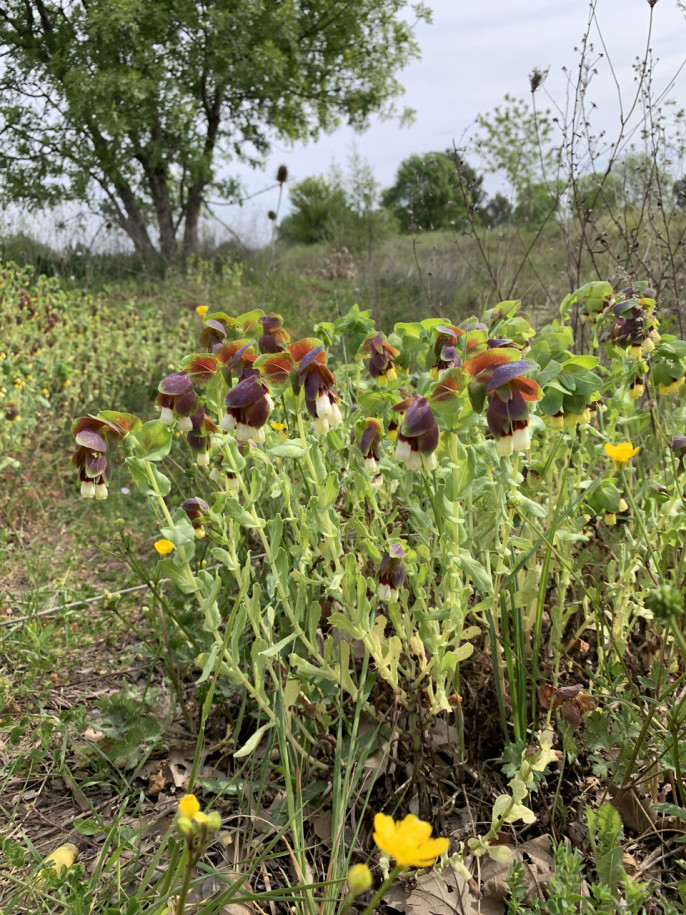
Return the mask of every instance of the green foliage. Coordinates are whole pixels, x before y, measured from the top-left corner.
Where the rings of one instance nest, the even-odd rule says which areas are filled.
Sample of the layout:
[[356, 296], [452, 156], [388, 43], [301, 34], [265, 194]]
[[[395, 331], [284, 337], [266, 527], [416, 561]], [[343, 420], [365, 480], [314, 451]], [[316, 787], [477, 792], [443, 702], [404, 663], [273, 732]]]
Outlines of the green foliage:
[[402, 162], [398, 169], [394, 184], [383, 192], [381, 199], [384, 206], [392, 210], [404, 232], [410, 231], [414, 228], [426, 230], [453, 227], [459, 229], [465, 225], [467, 210], [476, 209], [484, 196], [482, 185], [483, 180], [461, 156], [448, 151], [413, 155]]
[[345, 223], [349, 221], [353, 215], [348, 205], [343, 188], [337, 183], [332, 183], [321, 177], [309, 177], [294, 185], [289, 190], [289, 197], [293, 211], [282, 220], [279, 227], [279, 237], [290, 242], [309, 245], [324, 241], [332, 241]]
[[554, 195], [554, 181], [550, 184], [556, 160], [556, 152], [552, 145], [553, 128], [549, 109], [538, 113], [526, 101], [506, 94], [504, 104], [496, 107], [490, 114], [476, 116], [479, 133], [475, 144], [482, 157], [484, 167], [487, 172], [500, 175], [514, 196], [522, 218], [531, 220], [540, 216], [540, 210], [545, 203], [545, 194]]
[[622, 866], [623, 852], [622, 846], [623, 834], [623, 827], [617, 810], [611, 804], [605, 804], [595, 812], [589, 807], [585, 808], [591, 845], [595, 860], [595, 868], [599, 881], [609, 888], [611, 892], [615, 892], [618, 885], [626, 876]]
[[[236, 181], [221, 178], [220, 165], [235, 157], [258, 163], [275, 137], [291, 141], [308, 139], [343, 122], [362, 128], [372, 113], [389, 110], [400, 89], [396, 72], [418, 53], [411, 27], [403, 15], [407, 0], [354, 0], [330, 15], [329, 3], [222, 1], [206, 6], [190, 2], [171, 4], [158, 0], [103, 0], [57, 8], [49, 4], [9, 0], [0, 23], [0, 44], [6, 64], [0, 78], [0, 121], [4, 139], [0, 162], [4, 197], [34, 209], [64, 201], [100, 202], [100, 211], [126, 232], [145, 261], [173, 260], [181, 225], [185, 255], [197, 253], [199, 216], [208, 197], [237, 198]], [[429, 17], [428, 9], [417, 6], [419, 17]]]
[[91, 723], [104, 735], [104, 740], [99, 741], [98, 749], [114, 766], [129, 769], [136, 769], [158, 745], [163, 732], [163, 725], [155, 714], [155, 702], [159, 698], [159, 694], [151, 690], [141, 697], [140, 691], [133, 685], [100, 700], [96, 704], [102, 714]]

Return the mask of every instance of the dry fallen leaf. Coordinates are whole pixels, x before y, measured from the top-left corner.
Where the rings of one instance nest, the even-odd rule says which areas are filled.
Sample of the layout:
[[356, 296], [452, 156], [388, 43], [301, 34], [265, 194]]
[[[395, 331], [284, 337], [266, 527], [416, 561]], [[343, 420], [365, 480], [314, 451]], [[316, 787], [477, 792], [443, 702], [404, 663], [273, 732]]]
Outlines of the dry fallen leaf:
[[[543, 835], [523, 843], [512, 850], [513, 859], [522, 863], [529, 896], [542, 898], [542, 887], [554, 874], [554, 863], [551, 851], [551, 836]], [[492, 899], [504, 900], [508, 893], [507, 880], [510, 863], [499, 862], [486, 857], [482, 865], [481, 876], [483, 887]]]
[[431, 872], [421, 874], [411, 881], [397, 881], [385, 895], [384, 900], [405, 915], [503, 915], [505, 908], [502, 902], [485, 897], [478, 898], [471, 890], [468, 882], [451, 867], [446, 867], [441, 873]]

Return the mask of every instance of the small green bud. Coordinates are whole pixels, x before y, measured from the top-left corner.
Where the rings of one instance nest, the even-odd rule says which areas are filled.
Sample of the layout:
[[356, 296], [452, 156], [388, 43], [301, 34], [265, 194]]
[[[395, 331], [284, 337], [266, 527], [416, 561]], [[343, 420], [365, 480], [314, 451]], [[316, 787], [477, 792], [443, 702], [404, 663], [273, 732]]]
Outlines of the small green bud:
[[180, 816], [177, 822], [177, 827], [180, 834], [185, 837], [192, 834], [194, 828], [191, 818]]
[[684, 614], [684, 598], [680, 591], [672, 584], [666, 584], [649, 592], [645, 599], [645, 604], [648, 609], [651, 610], [655, 617], [663, 621], [667, 621], [672, 617]]

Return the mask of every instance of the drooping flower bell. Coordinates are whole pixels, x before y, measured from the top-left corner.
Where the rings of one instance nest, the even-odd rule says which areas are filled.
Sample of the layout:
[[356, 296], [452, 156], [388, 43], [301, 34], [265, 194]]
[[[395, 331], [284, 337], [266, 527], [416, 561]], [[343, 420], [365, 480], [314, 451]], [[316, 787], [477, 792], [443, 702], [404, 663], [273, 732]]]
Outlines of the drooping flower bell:
[[231, 389], [226, 397], [227, 410], [221, 422], [221, 429], [226, 432], [235, 430], [236, 440], [245, 442], [252, 440], [258, 444], [264, 442], [265, 438], [264, 426], [274, 405], [266, 385], [261, 382], [258, 374], [247, 377], [238, 383], [235, 387]]
[[223, 455], [219, 454], [216, 459], [215, 463], [209, 475], [210, 479], [214, 482], [225, 482], [226, 488], [230, 491], [237, 491], [240, 487], [234, 472], [223, 469]]
[[481, 353], [466, 361], [463, 367], [473, 379], [473, 384], [481, 387], [488, 398], [487, 419], [488, 427], [495, 437], [498, 454], [502, 457], [509, 456], [515, 451], [527, 451], [530, 447], [528, 403], [541, 399], [542, 391], [538, 383], [522, 376], [537, 368], [536, 362], [518, 359], [516, 350], [496, 347]]
[[334, 389], [335, 378], [326, 365], [326, 355], [324, 346], [311, 339], [306, 339], [288, 346], [289, 351], [298, 367], [298, 385], [304, 388], [306, 408], [313, 419], [315, 432], [319, 434], [325, 434], [342, 423], [342, 417], [339, 405], [339, 399]]
[[407, 407], [402, 425], [398, 434], [395, 458], [406, 465], [411, 470], [418, 470], [423, 467], [428, 470], [434, 470], [438, 464], [435, 453], [439, 440], [439, 429], [428, 401], [423, 396], [415, 395]]
[[356, 443], [364, 459], [365, 469], [371, 474], [375, 474], [378, 470], [378, 462], [381, 457], [381, 449], [383, 438], [383, 426], [377, 419], [368, 418], [357, 423], [351, 433], [351, 437]]
[[283, 327], [283, 321], [281, 315], [271, 313], [260, 317], [259, 322], [262, 326], [263, 330], [262, 336], [257, 341], [260, 354], [273, 353], [277, 353], [283, 351], [290, 338], [288, 334]]
[[617, 347], [625, 347], [626, 355], [633, 359], [637, 360], [653, 351], [660, 338], [658, 331], [658, 320], [652, 312], [655, 303], [653, 299], [644, 295], [639, 298], [630, 287], [622, 291], [625, 298], [614, 305], [615, 323], [611, 329], [610, 338]]
[[161, 380], [158, 386], [158, 393], [156, 403], [160, 410], [160, 421], [169, 426], [174, 422], [175, 416], [181, 419], [179, 427], [181, 431], [186, 432], [191, 431], [190, 415], [197, 409], [198, 399], [191, 378], [187, 372], [175, 372]]
[[362, 351], [364, 355], [369, 357], [368, 369], [371, 376], [380, 386], [384, 386], [390, 381], [394, 381], [397, 376], [397, 371], [393, 361], [399, 354], [398, 350], [386, 342], [382, 331], [367, 339], [362, 346]]
[[406, 575], [404, 562], [405, 552], [401, 544], [391, 544], [388, 551], [383, 553], [378, 574], [379, 583], [377, 593], [379, 600], [388, 601], [397, 601], [398, 593]]
[[671, 450], [678, 454], [679, 458], [678, 467], [679, 473], [683, 472], [684, 468], [684, 460], [686, 456], [686, 435], [673, 437], [671, 444]]
[[87, 498], [106, 499], [108, 494], [107, 483], [111, 470], [106, 454], [109, 450], [108, 443], [120, 440], [127, 430], [120, 427], [114, 423], [94, 416], [85, 416], [76, 420], [72, 426], [72, 432], [78, 447], [71, 459], [71, 464], [77, 468], [79, 477], [81, 496]]
[[253, 367], [257, 357], [254, 351], [252, 342], [244, 339], [226, 342], [216, 353], [216, 358], [222, 367], [222, 374], [227, 384], [232, 385], [234, 376], [239, 382], [250, 377], [257, 377], [260, 373]]
[[435, 362], [430, 371], [432, 377], [437, 378], [440, 372], [451, 367], [460, 367], [461, 359], [456, 348], [458, 338], [466, 333], [464, 330], [454, 325], [437, 325], [434, 329], [436, 336], [433, 349], [435, 358]]
[[196, 453], [196, 461], [199, 466], [209, 466], [210, 460], [211, 434], [219, 432], [219, 428], [206, 414], [202, 406], [190, 417], [191, 429], [187, 436], [187, 441], [190, 446]]
[[182, 503], [181, 507], [185, 512], [192, 524], [196, 538], [201, 539], [205, 537], [204, 524], [208, 519], [209, 507], [208, 503], [203, 499], [199, 497], [194, 497], [186, 500]]

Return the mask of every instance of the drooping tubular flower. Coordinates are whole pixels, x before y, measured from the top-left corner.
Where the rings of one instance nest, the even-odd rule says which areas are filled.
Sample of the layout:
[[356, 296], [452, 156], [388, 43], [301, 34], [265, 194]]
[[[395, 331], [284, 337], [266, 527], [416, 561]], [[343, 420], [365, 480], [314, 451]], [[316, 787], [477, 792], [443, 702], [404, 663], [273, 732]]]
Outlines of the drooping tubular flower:
[[106, 499], [108, 494], [107, 481], [111, 472], [106, 454], [108, 450], [108, 442], [119, 441], [127, 431], [112, 422], [89, 415], [76, 420], [72, 426], [72, 432], [78, 447], [71, 459], [71, 464], [77, 468], [79, 477], [82, 498]]
[[215, 354], [217, 360], [222, 367], [222, 374], [227, 384], [232, 384], [235, 376], [239, 382], [251, 376], [257, 377], [260, 373], [253, 367], [257, 357], [254, 351], [252, 342], [244, 339], [240, 339], [225, 343]]
[[430, 372], [433, 377], [437, 378], [440, 372], [451, 367], [457, 367], [461, 366], [461, 360], [456, 348], [458, 337], [463, 336], [467, 331], [453, 325], [437, 325], [434, 329], [437, 335], [433, 347], [436, 360]]
[[203, 525], [208, 518], [209, 506], [205, 500], [199, 497], [196, 497], [185, 500], [180, 507], [184, 510], [192, 524], [196, 538], [201, 539], [205, 537], [205, 533]]
[[156, 403], [160, 410], [160, 421], [169, 426], [174, 422], [175, 416], [180, 417], [181, 421], [179, 427], [181, 431], [186, 432], [190, 431], [192, 427], [189, 417], [197, 409], [198, 399], [191, 378], [187, 372], [176, 372], [161, 380], [158, 386], [158, 393]]
[[264, 426], [274, 405], [266, 385], [261, 382], [258, 373], [244, 379], [231, 389], [226, 397], [227, 410], [221, 422], [221, 429], [226, 432], [235, 430], [237, 440], [245, 442], [252, 440], [258, 444], [264, 442], [265, 438]]
[[395, 380], [397, 376], [397, 371], [393, 361], [399, 354], [398, 350], [386, 342], [382, 331], [367, 339], [362, 346], [362, 353], [369, 358], [368, 366], [371, 377], [375, 379], [380, 386], [385, 386], [387, 382]]
[[377, 419], [369, 418], [357, 423], [351, 433], [351, 437], [356, 443], [363, 456], [367, 472], [374, 474], [378, 471], [378, 462], [381, 456], [381, 447], [383, 439], [383, 426]]
[[326, 354], [323, 346], [313, 339], [305, 339], [289, 345], [288, 349], [297, 367], [297, 384], [304, 388], [307, 411], [313, 419], [315, 432], [319, 434], [326, 434], [330, 429], [339, 426], [342, 422], [338, 396], [334, 390], [335, 378], [326, 365]]
[[202, 405], [190, 418], [191, 428], [187, 436], [187, 440], [190, 446], [196, 453], [196, 461], [199, 466], [209, 466], [210, 460], [210, 435], [219, 431], [219, 427], [207, 416]]
[[283, 327], [283, 321], [281, 315], [271, 313], [260, 317], [259, 322], [262, 326], [263, 330], [263, 334], [257, 341], [259, 350], [261, 354], [272, 353], [277, 353], [283, 351], [290, 338], [288, 334]]
[[[439, 429], [428, 401], [423, 396], [415, 395], [407, 407], [402, 425], [398, 434], [395, 458], [406, 465], [410, 470], [418, 470], [423, 467], [428, 470], [433, 470], [438, 466], [435, 453], [439, 440]], [[397, 404], [393, 409], [401, 406]]]
[[404, 562], [405, 551], [400, 544], [391, 544], [388, 551], [383, 553], [378, 574], [379, 583], [377, 592], [379, 600], [388, 601], [396, 601], [398, 597], [398, 592], [405, 578], [406, 573]]
[[538, 383], [522, 376], [538, 367], [534, 361], [517, 359], [518, 354], [515, 350], [497, 347], [476, 355], [464, 363], [463, 367], [473, 379], [470, 389], [470, 398], [473, 404], [478, 403], [477, 391], [482, 392], [481, 403], [484, 395], [488, 398], [487, 419], [488, 427], [496, 438], [498, 454], [502, 457], [511, 455], [514, 450], [528, 450], [530, 446], [528, 403], [542, 399], [542, 391]]
[[614, 305], [615, 323], [611, 329], [610, 336], [614, 344], [620, 347], [626, 347], [626, 354], [633, 359], [638, 359], [654, 350], [656, 344], [661, 339], [658, 330], [658, 321], [652, 311], [655, 305], [655, 300], [644, 294], [639, 298], [630, 287], [622, 291], [625, 298]]

